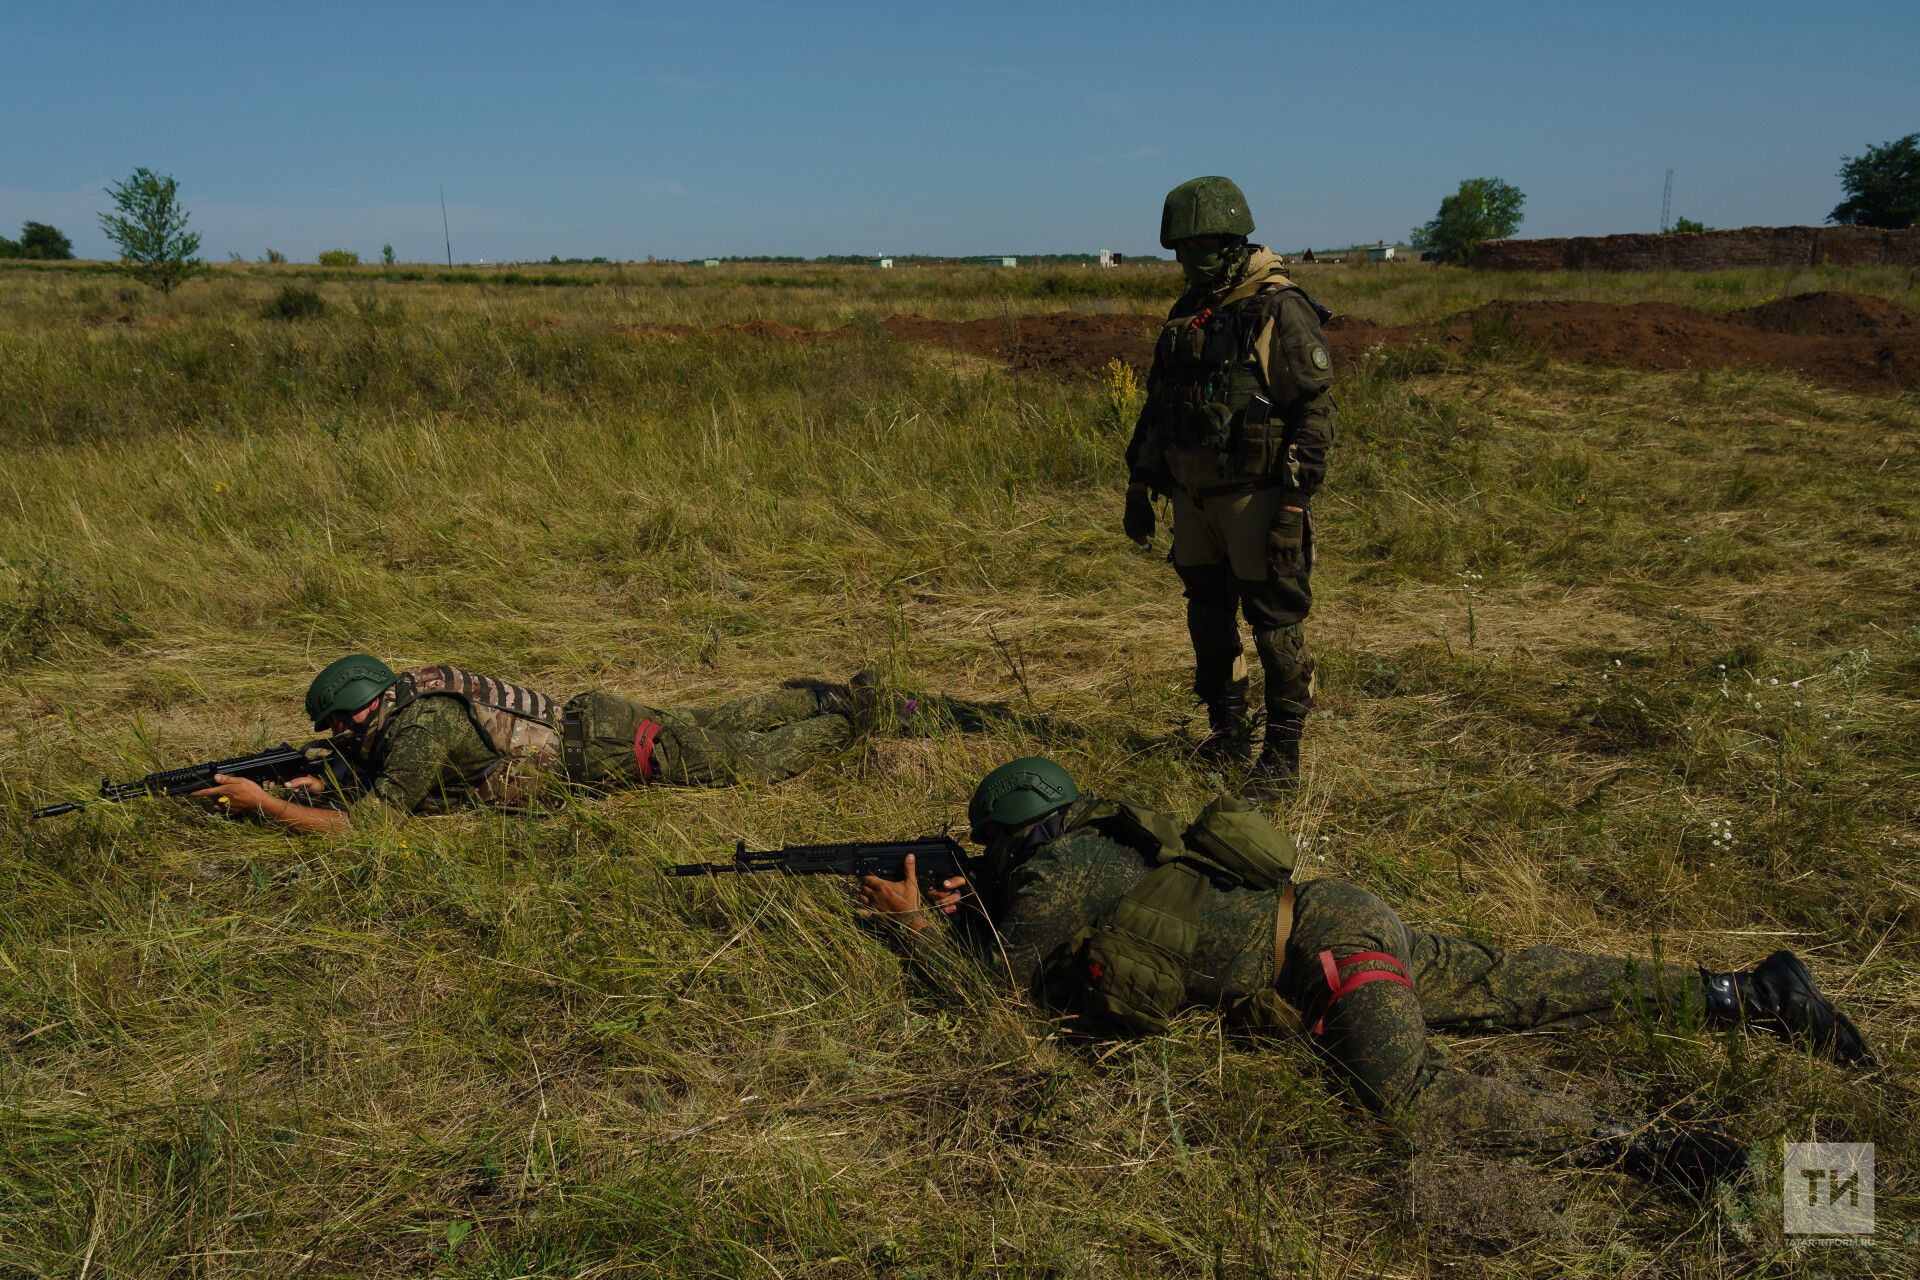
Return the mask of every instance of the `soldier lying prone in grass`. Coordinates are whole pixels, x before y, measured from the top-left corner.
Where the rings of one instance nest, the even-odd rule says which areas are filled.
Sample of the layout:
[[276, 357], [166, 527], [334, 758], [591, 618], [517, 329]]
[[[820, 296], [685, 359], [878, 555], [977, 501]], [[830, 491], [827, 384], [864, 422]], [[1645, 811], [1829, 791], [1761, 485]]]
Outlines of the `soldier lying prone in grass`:
[[[1721, 972], [1537, 946], [1515, 951], [1412, 929], [1381, 898], [1335, 878], [1292, 882], [1293, 843], [1243, 800], [1216, 800], [1192, 825], [1145, 808], [1084, 796], [1056, 762], [1024, 757], [989, 772], [969, 802], [973, 841], [985, 847], [972, 878], [951, 877], [929, 892], [934, 912], [1044, 1004], [1096, 1034], [1156, 1033], [1183, 1007], [1213, 1007], [1254, 1026], [1303, 1029], [1366, 1106], [1415, 1137], [1438, 1136], [1698, 1183], [1739, 1172], [1747, 1149], [1716, 1124], [1609, 1120], [1574, 1098], [1458, 1071], [1428, 1039], [1428, 1029], [1570, 1028], [1616, 1019], [1624, 998], [1665, 1013], [1691, 1007], [1710, 1025], [1753, 1026], [1849, 1066], [1873, 1067], [1869, 1046], [1848, 1018], [1821, 995], [1805, 965], [1789, 951], [1777, 951], [1753, 969]], [[910, 865], [903, 881], [864, 876], [859, 892], [869, 909], [904, 922], [918, 937], [937, 923], [922, 913], [920, 890]]]
[[[596, 689], [560, 705], [544, 693], [451, 666], [432, 666], [397, 674], [377, 658], [354, 653], [321, 670], [306, 694], [306, 709], [316, 730], [329, 730], [365, 783], [343, 811], [310, 805], [271, 793], [250, 779], [216, 775], [216, 786], [191, 793], [236, 812], [255, 814], [303, 832], [330, 832], [471, 803], [521, 808], [537, 800], [543, 784], [559, 779], [601, 789], [661, 782], [701, 787], [776, 781], [801, 772], [851, 743], [857, 731], [909, 728], [917, 705], [884, 689], [872, 673], [860, 672], [847, 684], [796, 683], [710, 708], [651, 707]], [[287, 789], [318, 797], [328, 789], [322, 778], [304, 777], [288, 782]]]

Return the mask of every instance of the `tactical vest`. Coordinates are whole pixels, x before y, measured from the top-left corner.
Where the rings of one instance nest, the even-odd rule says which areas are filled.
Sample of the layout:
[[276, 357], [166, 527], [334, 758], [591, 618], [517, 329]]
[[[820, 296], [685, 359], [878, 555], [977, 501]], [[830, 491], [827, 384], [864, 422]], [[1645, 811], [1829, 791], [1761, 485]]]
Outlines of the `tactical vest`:
[[1113, 911], [1080, 930], [1048, 960], [1043, 980], [1049, 999], [1094, 1033], [1147, 1034], [1161, 1033], [1185, 1002], [1189, 966], [1199, 941], [1201, 910], [1207, 894], [1219, 888], [1275, 889], [1291, 879], [1297, 851], [1291, 838], [1268, 821], [1257, 806], [1233, 797], [1215, 799], [1187, 827], [1168, 814], [1123, 803], [1097, 803], [1069, 817], [1068, 831], [1087, 826], [1141, 854], [1154, 869], [1127, 891]]
[[1255, 353], [1255, 342], [1275, 316], [1285, 293], [1299, 288], [1283, 275], [1272, 274], [1258, 291], [1220, 308], [1173, 316], [1163, 326], [1155, 348], [1154, 380], [1145, 409], [1154, 441], [1161, 447], [1200, 450], [1218, 455], [1222, 472], [1268, 471], [1285, 429], [1270, 401]]
[[532, 800], [538, 775], [563, 776], [561, 708], [544, 693], [444, 664], [405, 672], [385, 694], [379, 714], [383, 720], [421, 697], [444, 696], [458, 699], [484, 740], [500, 757], [473, 790], [476, 800], [509, 808], [524, 807]]

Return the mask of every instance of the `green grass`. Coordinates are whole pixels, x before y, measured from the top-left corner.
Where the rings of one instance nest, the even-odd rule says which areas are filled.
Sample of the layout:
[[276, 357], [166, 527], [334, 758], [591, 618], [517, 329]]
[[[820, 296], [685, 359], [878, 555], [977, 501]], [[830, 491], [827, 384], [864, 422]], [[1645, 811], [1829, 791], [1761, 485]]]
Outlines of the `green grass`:
[[[1032, 380], [874, 337], [832, 344], [636, 333], [625, 326], [765, 319], [822, 329], [908, 311], [1153, 310], [1171, 271], [1049, 273], [857, 272], [625, 272], [569, 267], [595, 283], [537, 288], [245, 268], [151, 298], [89, 272], [0, 270], [0, 795], [0, 1275], [1045, 1276], [1904, 1274], [1920, 1214], [1913, 1178], [1920, 634], [1914, 618], [1920, 407], [1761, 373], [1652, 374], [1489, 358], [1385, 357], [1341, 374], [1342, 437], [1321, 503], [1315, 639], [1323, 680], [1302, 795], [1285, 810], [1312, 865], [1386, 893], [1420, 927], [1739, 965], [1786, 944], [1809, 954], [1890, 1065], [1865, 1082], [1772, 1046], [1644, 1023], [1559, 1037], [1480, 1037], [1453, 1047], [1470, 1069], [1578, 1090], [1610, 1110], [1697, 1105], [1764, 1146], [1754, 1178], [1705, 1202], [1613, 1177], [1400, 1146], [1338, 1098], [1301, 1042], [1245, 1043], [1198, 1016], [1168, 1039], [1089, 1052], [939, 950], [901, 953], [852, 919], [845, 885], [670, 881], [659, 866], [751, 842], [924, 832], [954, 820], [986, 766], [1029, 749], [1056, 753], [1090, 786], [1192, 810], [1215, 783], [1182, 762], [1197, 733], [1176, 580], [1117, 535], [1120, 438], [1094, 384]], [[690, 703], [871, 662], [916, 685], [1034, 705], [1058, 725], [869, 745], [778, 788], [643, 793], [535, 819], [471, 813], [338, 840], [297, 840], [157, 801], [29, 825], [25, 810], [114, 776], [299, 735], [298, 694], [324, 660], [362, 646], [402, 663], [452, 659], [568, 694], [589, 686]], [[1780, 1238], [1778, 1140], [1878, 1143], [1880, 1247], [1798, 1252]], [[1335, 305], [1405, 319], [1553, 289], [1675, 298], [1690, 281], [1373, 271], [1325, 274]], [[1761, 271], [1697, 291], [1716, 308], [1803, 287]], [[319, 318], [264, 319], [261, 307], [296, 280], [327, 298]], [[1890, 273], [1827, 283], [1909, 297]]]

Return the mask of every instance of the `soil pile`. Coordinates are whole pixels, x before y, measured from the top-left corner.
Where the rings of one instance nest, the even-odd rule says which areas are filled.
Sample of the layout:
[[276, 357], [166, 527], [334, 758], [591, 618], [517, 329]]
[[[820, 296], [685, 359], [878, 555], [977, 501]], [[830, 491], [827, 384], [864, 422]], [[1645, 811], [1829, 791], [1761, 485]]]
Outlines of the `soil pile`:
[[[1426, 325], [1382, 326], [1337, 315], [1325, 328], [1336, 362], [1351, 361], [1373, 347], [1406, 348], [1430, 342], [1450, 349], [1548, 353], [1559, 358], [1649, 369], [1752, 367], [1788, 370], [1841, 389], [1881, 394], [1920, 389], [1920, 317], [1894, 301], [1866, 295], [1824, 291], [1780, 299], [1722, 317], [1668, 303], [1611, 304], [1579, 301], [1497, 302]], [[1068, 377], [1095, 376], [1112, 359], [1146, 370], [1162, 319], [1152, 315], [1055, 313], [945, 322], [913, 314], [888, 317], [883, 326], [895, 339], [1006, 362], [1016, 371]], [[795, 341], [815, 341], [855, 335], [854, 326], [830, 332], [807, 331], [772, 322], [756, 321], [722, 327], [723, 333]], [[626, 326], [635, 334], [686, 336], [693, 331], [685, 325]]]
[[1096, 315], [1073, 312], [961, 321], [941, 321], [915, 315], [896, 315], [885, 320], [885, 329], [898, 339], [1006, 361], [1016, 370], [1065, 376], [1096, 374], [1109, 360], [1120, 360], [1143, 370], [1151, 363], [1154, 340], [1161, 321], [1149, 315]]
[[1815, 293], [1777, 300], [1721, 317], [1666, 303], [1611, 304], [1559, 301], [1490, 304], [1427, 326], [1378, 327], [1355, 321], [1339, 325], [1329, 335], [1337, 356], [1373, 346], [1403, 347], [1426, 341], [1463, 349], [1473, 345], [1544, 351], [1560, 358], [1651, 369], [1754, 367], [1792, 371], [1842, 389], [1886, 394], [1920, 387], [1920, 322], [1901, 305], [1876, 297], [1843, 293]]

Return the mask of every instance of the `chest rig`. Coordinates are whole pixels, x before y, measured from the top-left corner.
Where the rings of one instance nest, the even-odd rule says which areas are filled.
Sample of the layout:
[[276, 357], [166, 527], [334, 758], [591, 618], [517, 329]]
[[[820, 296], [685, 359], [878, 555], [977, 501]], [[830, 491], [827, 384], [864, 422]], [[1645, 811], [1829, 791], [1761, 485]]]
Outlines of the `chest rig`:
[[1154, 382], [1146, 409], [1154, 439], [1161, 447], [1203, 451], [1217, 454], [1224, 474], [1242, 445], [1266, 446], [1268, 433], [1280, 426], [1255, 354], [1255, 343], [1277, 313], [1284, 293], [1296, 287], [1283, 276], [1273, 275], [1259, 291], [1215, 309], [1173, 316], [1165, 323], [1155, 346]]
[[1085, 926], [1047, 960], [1044, 979], [1048, 1002], [1069, 1013], [1082, 1029], [1098, 1034], [1156, 1034], [1163, 1031], [1185, 1002], [1190, 963], [1198, 947], [1205, 899], [1217, 888], [1276, 889], [1290, 882], [1297, 854], [1293, 840], [1271, 824], [1257, 806], [1230, 796], [1212, 801], [1190, 825], [1169, 815], [1127, 803], [1098, 802], [1070, 813], [1066, 830], [1087, 826], [1139, 854], [1153, 869], [1129, 889], [1111, 912]]
[[440, 696], [458, 699], [484, 740], [499, 758], [472, 790], [475, 800], [508, 808], [524, 807], [533, 798], [536, 775], [561, 775], [563, 767], [561, 707], [542, 692], [443, 664], [405, 672], [384, 695], [378, 715], [382, 721], [422, 697]]

